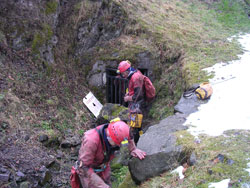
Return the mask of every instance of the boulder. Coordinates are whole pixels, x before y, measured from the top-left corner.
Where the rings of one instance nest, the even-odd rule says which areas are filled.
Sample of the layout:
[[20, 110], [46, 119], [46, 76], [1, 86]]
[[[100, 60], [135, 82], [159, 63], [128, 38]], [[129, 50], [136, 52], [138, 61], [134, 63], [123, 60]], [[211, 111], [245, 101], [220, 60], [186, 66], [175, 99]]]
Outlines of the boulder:
[[207, 101], [202, 101], [197, 98], [195, 94], [192, 94], [192, 95], [188, 97], [183, 97], [183, 95], [177, 104], [174, 108], [175, 112], [177, 112], [185, 114], [190, 114], [198, 110], [198, 108], [200, 105], [201, 104], [206, 102]]
[[79, 135], [67, 135], [67, 136], [61, 143], [61, 148], [68, 148], [75, 147], [81, 144], [81, 139]]
[[[128, 108], [125, 107], [119, 104], [106, 103], [103, 107], [96, 121], [97, 122], [100, 124], [106, 123], [113, 119], [118, 117], [122, 120], [124, 121], [128, 121], [129, 119], [129, 113]], [[103, 121], [104, 120], [106, 121]]]
[[129, 168], [131, 175], [132, 179], [138, 184], [150, 178], [158, 175], [166, 171], [177, 167], [179, 164], [185, 162], [182, 160], [187, 160], [188, 156], [192, 154], [187, 154], [183, 146], [177, 144], [177, 137], [173, 134], [177, 131], [184, 130], [188, 128], [182, 124], [186, 121], [186, 116], [179, 113], [162, 120], [159, 124], [154, 125], [149, 128], [146, 133], [141, 136], [139, 141], [137, 145], [138, 148], [146, 152], [148, 154], [144, 160], [139, 160], [138, 158], [134, 158], [130, 159], [129, 164]]

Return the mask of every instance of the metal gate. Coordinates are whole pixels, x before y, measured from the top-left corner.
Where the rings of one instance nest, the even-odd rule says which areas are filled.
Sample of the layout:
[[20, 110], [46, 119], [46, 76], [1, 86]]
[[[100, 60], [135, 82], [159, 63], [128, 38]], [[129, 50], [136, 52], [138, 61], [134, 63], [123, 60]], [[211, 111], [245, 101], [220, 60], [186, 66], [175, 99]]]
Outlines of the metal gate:
[[[126, 106], [128, 105], [123, 99], [126, 92], [126, 90], [128, 87], [128, 80], [124, 78], [121, 78], [120, 75], [117, 75], [116, 70], [116, 69], [107, 68], [106, 71], [106, 98], [108, 103], [112, 103], [119, 104]], [[146, 70], [148, 69], [139, 69], [142, 73], [143, 74], [147, 76], [148, 71]]]

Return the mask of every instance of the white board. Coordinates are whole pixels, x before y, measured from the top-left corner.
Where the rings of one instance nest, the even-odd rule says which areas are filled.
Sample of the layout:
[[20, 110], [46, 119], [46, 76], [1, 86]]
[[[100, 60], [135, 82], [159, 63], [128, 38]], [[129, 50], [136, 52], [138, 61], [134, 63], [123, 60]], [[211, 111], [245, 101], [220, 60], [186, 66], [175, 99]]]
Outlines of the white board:
[[90, 92], [83, 98], [83, 102], [94, 115], [96, 117], [98, 116], [103, 106], [96, 98], [93, 94], [94, 93]]

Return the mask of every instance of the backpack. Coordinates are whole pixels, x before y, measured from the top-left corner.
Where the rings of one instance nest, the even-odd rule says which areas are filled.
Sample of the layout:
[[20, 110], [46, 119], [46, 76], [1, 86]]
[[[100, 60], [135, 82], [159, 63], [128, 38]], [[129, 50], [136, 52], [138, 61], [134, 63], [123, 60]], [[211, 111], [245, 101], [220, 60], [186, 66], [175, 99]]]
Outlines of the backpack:
[[197, 85], [197, 84], [193, 86], [193, 87], [188, 90], [184, 92], [183, 96], [186, 98], [187, 98], [194, 94], [196, 95], [198, 99], [203, 100], [209, 99], [211, 96], [213, 92], [213, 90], [211, 84], [208, 82], [204, 82], [199, 85]]
[[151, 102], [155, 97], [155, 88], [152, 83], [150, 79], [146, 76], [144, 76], [144, 84], [146, 95], [146, 100], [147, 102]]
[[205, 83], [200, 84], [199, 89], [198, 87], [195, 91], [196, 96], [201, 100], [204, 100], [209, 99], [213, 92], [213, 90], [211, 84], [207, 82], [203, 82]]

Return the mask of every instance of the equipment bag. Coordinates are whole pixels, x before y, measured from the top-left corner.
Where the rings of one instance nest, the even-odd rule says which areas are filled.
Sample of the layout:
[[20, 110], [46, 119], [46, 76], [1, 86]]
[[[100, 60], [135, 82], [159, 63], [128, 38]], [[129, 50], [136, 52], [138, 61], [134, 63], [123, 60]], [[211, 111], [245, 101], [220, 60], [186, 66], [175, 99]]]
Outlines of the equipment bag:
[[130, 125], [129, 123], [130, 127], [137, 128], [141, 128], [143, 116], [144, 115], [140, 114], [134, 113], [136, 114], [130, 114]]
[[146, 95], [146, 101], [151, 102], [155, 97], [155, 88], [152, 83], [150, 79], [146, 76], [144, 76], [144, 84]]
[[70, 179], [70, 183], [72, 188], [81, 188], [82, 187], [81, 184], [79, 177], [77, 173], [77, 171], [75, 167], [73, 166], [72, 165]]
[[193, 86], [193, 87], [188, 90], [184, 92], [183, 96], [186, 98], [187, 98], [193, 95], [194, 94], [196, 95], [198, 99], [203, 100], [209, 99], [211, 96], [213, 92], [213, 90], [211, 84], [208, 82], [204, 82], [199, 85], [197, 85], [197, 84]]
[[200, 84], [199, 89], [198, 87], [195, 91], [196, 96], [201, 100], [204, 100], [209, 99], [213, 92], [213, 90], [211, 84], [207, 82], [203, 82], [205, 83]]

